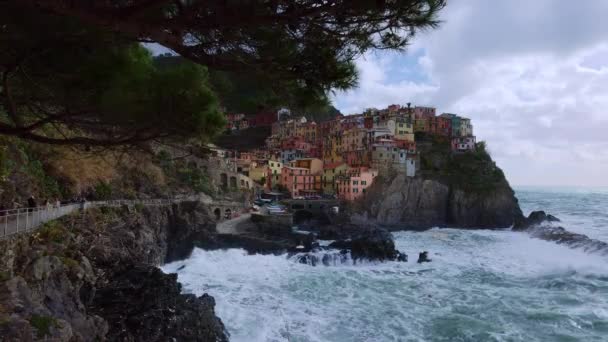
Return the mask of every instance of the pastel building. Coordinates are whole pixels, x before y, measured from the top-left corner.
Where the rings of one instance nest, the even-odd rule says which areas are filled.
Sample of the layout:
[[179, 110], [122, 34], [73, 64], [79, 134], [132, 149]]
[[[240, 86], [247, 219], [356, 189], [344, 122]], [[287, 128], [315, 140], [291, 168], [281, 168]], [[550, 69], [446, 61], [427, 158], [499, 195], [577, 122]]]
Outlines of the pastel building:
[[269, 189], [275, 189], [279, 185], [281, 180], [280, 178], [283, 166], [283, 163], [279, 161], [270, 159], [272, 160], [268, 160], [266, 179], [266, 187]]
[[348, 171], [348, 175], [337, 177], [336, 184], [336, 191], [339, 199], [347, 201], [353, 201], [362, 196], [366, 193], [368, 187], [371, 186], [375, 178], [378, 174], [377, 170], [365, 168], [355, 168]]
[[455, 114], [449, 113], [444, 113], [439, 116], [450, 120], [451, 122], [452, 137], [455, 137], [460, 135], [461, 120], [461, 117]]
[[474, 150], [476, 145], [476, 140], [475, 136], [467, 136], [463, 137], [456, 137], [452, 138], [452, 150], [458, 152], [464, 152]]
[[394, 138], [400, 140], [413, 141], [415, 140], [414, 135], [414, 127], [413, 123], [409, 120], [400, 118], [396, 120], [395, 127]]
[[362, 150], [365, 148], [367, 139], [367, 130], [363, 128], [354, 128], [344, 131], [340, 141], [341, 145], [340, 151], [343, 152], [347, 151]]
[[300, 168], [305, 168], [309, 170], [311, 174], [322, 174], [323, 172], [323, 161], [317, 158], [300, 158], [302, 159], [297, 159], [290, 162], [290, 166]]
[[249, 171], [249, 178], [254, 181], [258, 183], [265, 183], [261, 181], [265, 179], [268, 173], [268, 166], [267, 164], [259, 163], [256, 162], [251, 164]]
[[473, 136], [473, 127], [471, 123], [471, 120], [467, 118], [461, 118], [460, 129], [460, 135], [458, 136], [464, 137]]
[[336, 194], [336, 189], [335, 182], [338, 177], [346, 175], [349, 169], [349, 165], [340, 161], [335, 163], [329, 163], [325, 164], [323, 169], [322, 186], [323, 193], [328, 194]]
[[420, 132], [421, 133], [428, 133], [429, 131], [429, 122], [427, 118], [416, 118], [414, 121], [414, 132], [416, 133]]
[[428, 133], [435, 135], [443, 136], [447, 137], [451, 137], [452, 133], [451, 126], [451, 119], [449, 118], [438, 116], [440, 117], [432, 117], [427, 119]]
[[283, 166], [281, 174], [281, 185], [290, 193], [292, 197], [305, 196], [320, 193], [320, 176], [318, 176], [319, 186], [316, 186], [317, 177], [311, 174], [308, 168], [291, 167]]
[[417, 106], [413, 108], [413, 113], [416, 119], [424, 118], [428, 118], [436, 116], [436, 109], [432, 107], [425, 107]]
[[281, 150], [281, 161], [284, 165], [287, 164], [296, 159], [303, 158], [305, 155], [303, 150], [297, 149], [285, 149]]

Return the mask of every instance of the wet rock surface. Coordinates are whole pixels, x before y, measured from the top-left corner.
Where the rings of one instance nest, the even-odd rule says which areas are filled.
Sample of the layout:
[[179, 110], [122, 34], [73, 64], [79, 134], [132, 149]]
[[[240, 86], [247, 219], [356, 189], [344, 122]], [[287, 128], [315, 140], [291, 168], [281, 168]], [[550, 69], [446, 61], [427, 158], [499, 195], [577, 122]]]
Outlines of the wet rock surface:
[[507, 228], [524, 218], [513, 191], [505, 180], [490, 191], [480, 191], [464, 190], [436, 179], [425, 179], [421, 177], [410, 178], [400, 174], [391, 178], [381, 179], [370, 187], [367, 196], [353, 206], [352, 213], [364, 220], [368, 220], [384, 226], [400, 230], [422, 230], [434, 227], [479, 228]]
[[111, 328], [107, 336], [108, 340], [117, 341], [228, 341], [223, 324], [214, 314], [215, 299], [205, 294], [199, 297], [191, 294], [181, 295], [181, 286], [177, 281], [177, 274], [165, 274], [156, 267], [146, 266], [133, 266], [121, 273], [114, 275], [109, 283], [98, 291], [89, 309], [100, 316], [105, 318]]
[[563, 227], [556, 225], [561, 221], [553, 215], [547, 214], [543, 211], [535, 211], [513, 228], [515, 230], [528, 232], [533, 237], [569, 246], [570, 248], [580, 249], [590, 253], [597, 253], [604, 256], [608, 256], [608, 243], [598, 240], [590, 238], [583, 234], [571, 232]]
[[396, 260], [399, 255], [399, 251], [395, 249], [394, 241], [391, 233], [386, 230], [378, 228], [373, 228], [375, 229], [365, 230], [356, 234], [351, 238], [347, 240], [339, 240], [330, 244], [329, 247], [340, 249], [345, 249], [350, 251], [353, 260], [387, 261]]
[[131, 341], [226, 341], [227, 335], [220, 320], [215, 316], [213, 299], [208, 296], [198, 297], [180, 294], [180, 287], [175, 275], [165, 275], [156, 267], [166, 261], [188, 256], [197, 242], [213, 238], [215, 227], [204, 206], [196, 202], [183, 202], [174, 206], [112, 209], [108, 210], [96, 209], [70, 216], [30, 234], [24, 234], [0, 241], [0, 322], [0, 336], [7, 341], [101, 341], [108, 340]]

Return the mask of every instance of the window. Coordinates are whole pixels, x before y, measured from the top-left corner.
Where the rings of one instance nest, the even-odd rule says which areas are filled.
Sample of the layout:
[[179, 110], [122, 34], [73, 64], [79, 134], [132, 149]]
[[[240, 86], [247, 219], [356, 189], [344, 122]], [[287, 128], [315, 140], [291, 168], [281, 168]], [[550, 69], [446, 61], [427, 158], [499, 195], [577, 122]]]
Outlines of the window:
[[367, 185], [367, 182], [365, 181], [361, 181], [361, 185]]
[[400, 158], [403, 158], [404, 156], [404, 154], [402, 153], [400, 153]]
[[354, 185], [358, 185], [358, 181], [355, 181], [354, 179], [353, 184]]

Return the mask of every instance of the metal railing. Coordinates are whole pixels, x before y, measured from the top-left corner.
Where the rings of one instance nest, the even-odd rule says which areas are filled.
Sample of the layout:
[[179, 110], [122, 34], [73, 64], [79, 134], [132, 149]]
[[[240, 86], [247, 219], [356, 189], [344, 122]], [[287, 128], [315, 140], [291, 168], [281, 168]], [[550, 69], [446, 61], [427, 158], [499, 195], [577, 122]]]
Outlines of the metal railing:
[[24, 232], [32, 231], [49, 221], [54, 220], [78, 210], [96, 207], [119, 207], [125, 205], [131, 205], [160, 206], [182, 201], [189, 199], [183, 198], [181, 199], [154, 199], [132, 200], [120, 200], [98, 201], [73, 203], [58, 205], [48, 205], [35, 207], [4, 210], [0, 211], [0, 239], [16, 234]]
[[[180, 202], [198, 200], [198, 196], [191, 196], [171, 199], [154, 199], [120, 200], [96, 201], [63, 204], [58, 206], [49, 204], [49, 205], [28, 208], [24, 208], [5, 210], [0, 211], [0, 239], [16, 234], [35, 230], [45, 223], [56, 219], [81, 209], [100, 207], [116, 207], [137, 205], [152, 206], [162, 206]], [[234, 206], [236, 202], [223, 201], [221, 200], [212, 202], [212, 206]]]
[[0, 211], [0, 238], [23, 232], [30, 231], [51, 220], [53, 220], [68, 214], [82, 207], [83, 205], [78, 203], [55, 206], [52, 205], [29, 208], [23, 208]]

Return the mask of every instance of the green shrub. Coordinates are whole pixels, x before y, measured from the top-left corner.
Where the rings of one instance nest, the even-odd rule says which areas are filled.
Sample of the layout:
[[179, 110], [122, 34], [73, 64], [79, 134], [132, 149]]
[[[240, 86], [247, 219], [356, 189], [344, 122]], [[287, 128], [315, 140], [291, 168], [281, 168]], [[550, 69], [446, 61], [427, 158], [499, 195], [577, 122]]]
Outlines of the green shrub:
[[31, 316], [30, 321], [31, 326], [35, 328], [37, 331], [38, 338], [42, 338], [45, 336], [50, 335], [50, 328], [57, 325], [55, 318], [35, 314]]
[[60, 258], [64, 265], [70, 268], [76, 267], [79, 266], [80, 263], [77, 261], [71, 258], [67, 257], [60, 257]]
[[189, 166], [178, 168], [177, 172], [178, 178], [181, 182], [190, 187], [197, 192], [201, 192], [209, 194], [211, 193], [211, 189], [209, 180], [206, 174], [199, 169], [195, 167]]
[[36, 236], [43, 241], [50, 241], [58, 243], [64, 242], [68, 237], [68, 230], [58, 221], [51, 221], [46, 223], [36, 232]]
[[97, 184], [94, 188], [95, 195], [98, 200], [107, 200], [111, 198], [112, 196], [112, 188], [110, 184], [105, 182], [100, 181]]
[[134, 207], [137, 212], [139, 212], [143, 211], [144, 207], [145, 206], [141, 203], [136, 203], [135, 202]]

